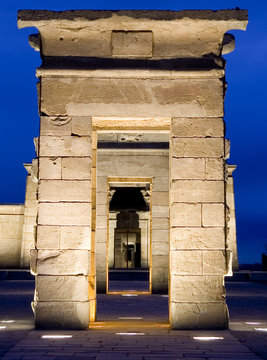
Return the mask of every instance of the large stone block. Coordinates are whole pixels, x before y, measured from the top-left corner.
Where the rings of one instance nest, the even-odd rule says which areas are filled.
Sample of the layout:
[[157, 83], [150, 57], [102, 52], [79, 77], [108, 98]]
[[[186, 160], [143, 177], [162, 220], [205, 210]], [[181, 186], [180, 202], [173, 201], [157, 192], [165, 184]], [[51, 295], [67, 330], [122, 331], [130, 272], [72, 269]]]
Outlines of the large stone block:
[[169, 228], [169, 219], [167, 217], [163, 218], [159, 218], [161, 217], [157, 218], [156, 219], [156, 220], [152, 222], [152, 229], [155, 230], [168, 230]]
[[89, 325], [89, 302], [51, 302], [34, 302], [33, 307], [35, 315], [35, 322], [36, 328], [46, 329], [83, 330], [87, 330]]
[[88, 276], [76, 276], [37, 276], [36, 279], [35, 297], [35, 301], [88, 301], [89, 286], [88, 285]]
[[39, 184], [38, 194], [39, 196], [39, 201], [44, 202], [76, 201], [85, 202], [90, 202], [91, 198], [91, 185], [90, 181], [60, 180], [41, 180]]
[[40, 224], [37, 228], [37, 234], [36, 245], [37, 249], [59, 249], [60, 247], [60, 233], [61, 231], [59, 226], [40, 226]]
[[187, 228], [176, 228], [170, 228], [170, 250], [193, 249], [225, 249], [225, 231], [224, 227], [205, 228], [201, 227]]
[[170, 274], [187, 275], [202, 275], [203, 271], [203, 268], [202, 251], [198, 250], [180, 250], [176, 251], [171, 251], [170, 254]]
[[111, 46], [113, 56], [122, 57], [134, 56], [139, 57], [152, 57], [153, 38], [152, 31], [112, 31]]
[[69, 226], [62, 226], [61, 228], [60, 241], [60, 248], [63, 249], [85, 249], [90, 250], [91, 248], [91, 230], [90, 226], [82, 226], [84, 227], [78, 226], [71, 227]]
[[73, 179], [86, 180], [84, 179], [90, 180], [91, 178], [91, 170], [92, 162], [90, 157], [78, 157], [80, 158], [64, 157], [66, 158], [62, 158], [62, 179], [66, 179], [75, 180]]
[[39, 160], [39, 179], [61, 179], [61, 158], [59, 157], [40, 157]]
[[226, 258], [226, 252], [223, 250], [212, 250], [210, 251], [203, 251], [203, 274], [205, 275], [209, 274], [212, 275], [217, 274], [221, 274], [226, 275], [227, 273]]
[[164, 218], [169, 218], [169, 207], [167, 206], [153, 206], [152, 209], [152, 228], [153, 226], [153, 222], [158, 221], [155, 219], [166, 217]]
[[225, 226], [225, 205], [223, 204], [202, 204], [202, 225], [205, 226], [214, 226], [216, 227]]
[[224, 202], [225, 195], [224, 186], [224, 181], [219, 181], [185, 180], [177, 180], [172, 182], [171, 198], [171, 202], [214, 202]]
[[228, 323], [229, 319], [227, 306], [224, 302], [198, 303], [183, 303], [171, 302], [170, 307], [170, 323], [172, 329], [183, 329], [187, 330], [194, 329], [223, 329], [228, 328]]
[[72, 130], [71, 117], [67, 116], [41, 116], [40, 121], [40, 134], [41, 136], [45, 135], [56, 136], [70, 136], [72, 132], [71, 128]]
[[224, 137], [224, 122], [222, 118], [173, 118], [171, 124], [171, 133], [173, 137]]
[[83, 117], [82, 116], [78, 116], [76, 117], [72, 117], [72, 125], [71, 132], [73, 135], [80, 136], [91, 136], [92, 132], [92, 118], [87, 116]]
[[93, 116], [121, 116], [122, 112], [126, 116], [145, 116], [166, 116], [171, 117], [175, 116], [184, 117], [219, 117], [223, 116], [223, 87], [224, 83], [219, 79], [147, 79], [142, 80], [138, 79], [108, 78], [62, 78], [42, 78], [41, 86], [42, 90], [41, 111], [49, 115], [66, 114], [72, 116], [86, 116], [89, 114]]
[[152, 243], [155, 242], [164, 242], [168, 244], [169, 242], [169, 229], [154, 229], [153, 227], [152, 234]]
[[224, 157], [224, 138], [172, 138], [170, 146], [171, 148], [171, 153], [173, 157], [216, 157]]
[[164, 241], [160, 242], [153, 242], [153, 236], [152, 238], [152, 253], [155, 255], [168, 255], [169, 251], [169, 243]]
[[169, 192], [167, 191], [154, 191], [152, 195], [152, 206], [168, 206], [169, 204]]
[[39, 203], [38, 208], [38, 224], [43, 225], [78, 225], [85, 226], [83, 225], [91, 226], [91, 203]]
[[223, 275], [211, 276], [206, 275], [204, 276], [194, 276], [196, 275], [188, 276], [171, 274], [171, 278], [170, 299], [171, 302], [210, 302], [223, 301], [225, 297], [224, 279]]
[[168, 268], [166, 267], [158, 267], [155, 265], [154, 267], [152, 264], [152, 293], [156, 294], [159, 293], [168, 293]]
[[171, 227], [180, 226], [201, 226], [201, 204], [178, 203], [177, 203], [175, 203], [171, 205], [170, 210], [170, 225]]
[[[37, 250], [37, 255], [32, 256], [32, 268], [34, 272], [39, 275], [82, 275], [89, 275], [90, 273], [91, 255], [90, 251], [86, 250]], [[36, 262], [36, 264], [33, 263]]]
[[176, 158], [172, 157], [171, 160], [171, 178], [172, 180], [181, 179], [205, 179], [205, 159], [203, 158]]
[[71, 136], [58, 137], [50, 136], [40, 136], [40, 157], [56, 157], [61, 156], [65, 157], [70, 156], [76, 157], [87, 156], [91, 156], [91, 140], [89, 137]]
[[207, 158], [205, 159], [206, 165], [206, 176], [205, 176], [207, 180], [224, 180], [225, 178], [225, 163], [224, 159], [220, 158]]
[[155, 176], [153, 180], [153, 191], [169, 191], [169, 180], [168, 167], [166, 170], [166, 176]]

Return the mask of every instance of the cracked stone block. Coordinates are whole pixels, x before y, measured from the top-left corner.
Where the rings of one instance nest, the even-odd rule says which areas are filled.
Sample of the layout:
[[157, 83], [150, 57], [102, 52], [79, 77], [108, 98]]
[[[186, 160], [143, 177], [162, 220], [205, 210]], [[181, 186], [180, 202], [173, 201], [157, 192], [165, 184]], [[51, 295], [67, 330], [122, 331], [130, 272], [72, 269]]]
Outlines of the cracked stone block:
[[33, 269], [36, 269], [35, 273], [45, 275], [80, 275], [78, 274], [88, 275], [90, 274], [91, 252], [87, 250], [37, 250], [37, 254], [32, 257], [32, 264], [35, 260], [36, 264], [33, 264]]
[[171, 301], [176, 302], [204, 302], [223, 301], [225, 297], [224, 277], [217, 275], [211, 276], [207, 275], [199, 276], [193, 275], [189, 276], [171, 274], [171, 282], [170, 297]]
[[82, 301], [80, 302], [88, 301], [88, 296], [89, 284], [87, 276], [83, 276], [77, 275], [79, 276], [37, 276], [36, 279], [35, 297], [35, 301]]
[[91, 202], [91, 182], [86, 180], [82, 181], [68, 180], [41, 180], [39, 184], [38, 195], [39, 201], [44, 202], [74, 201], [85, 202]]
[[62, 157], [73, 156], [73, 157], [90, 156], [91, 154], [91, 140], [89, 137], [69, 136], [64, 136], [59, 137], [51, 136], [40, 136], [40, 157], [57, 157], [64, 156]]
[[224, 138], [172, 138], [170, 146], [171, 146], [171, 153], [173, 157], [212, 157], [210, 158], [223, 157], [224, 155]]
[[203, 268], [202, 251], [198, 250], [180, 250], [176, 251], [171, 251], [170, 254], [170, 274], [187, 275], [202, 275], [203, 273]]
[[172, 181], [173, 180], [180, 179], [205, 179], [205, 159], [203, 158], [177, 158], [171, 157], [171, 172], [170, 172]]
[[191, 180], [176, 180], [172, 182], [171, 193], [171, 202], [210, 202], [214, 203], [219, 202], [224, 202], [225, 196], [225, 185], [224, 181], [213, 181]]
[[70, 225], [91, 226], [91, 203], [38, 203], [38, 224], [43, 225]]
[[170, 225], [171, 227], [180, 226], [201, 226], [201, 204], [178, 203], [173, 203], [170, 207]]
[[225, 231], [224, 227], [205, 228], [201, 227], [193, 228], [170, 228], [170, 250], [193, 249], [225, 249]]
[[35, 322], [36, 328], [45, 329], [84, 330], [88, 330], [89, 320], [89, 302], [73, 302], [69, 301], [59, 302], [54, 302], [50, 301], [48, 302], [34, 302], [33, 307], [35, 315]]
[[86, 179], [91, 180], [91, 170], [92, 162], [90, 157], [83, 157], [75, 158], [69, 157], [65, 157], [63, 158], [62, 159], [62, 179], [66, 179], [75, 180], [75, 179], [84, 180]]
[[170, 307], [170, 312], [171, 314], [170, 319], [171, 329], [183, 329], [187, 330], [194, 329], [224, 329], [228, 328], [229, 318], [227, 305], [223, 302], [211, 302], [195, 303], [171, 302]]
[[225, 226], [225, 204], [202, 204], [202, 225], [205, 226], [217, 226], [215, 227], [221, 226]]
[[172, 118], [171, 127], [171, 133], [173, 137], [224, 137], [224, 122], [222, 118]]

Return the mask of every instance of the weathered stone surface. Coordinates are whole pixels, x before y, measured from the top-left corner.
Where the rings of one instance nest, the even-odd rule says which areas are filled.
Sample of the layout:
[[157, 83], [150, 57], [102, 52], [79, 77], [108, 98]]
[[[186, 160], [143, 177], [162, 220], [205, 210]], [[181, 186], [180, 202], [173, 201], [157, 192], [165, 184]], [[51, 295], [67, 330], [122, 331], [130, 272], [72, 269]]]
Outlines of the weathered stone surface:
[[92, 164], [91, 159], [90, 157], [78, 157], [80, 158], [64, 157], [66, 158], [62, 158], [62, 179], [68, 179], [72, 180], [76, 179], [85, 180], [85, 179], [90, 180], [91, 178], [91, 168]]
[[225, 161], [222, 159], [211, 158], [207, 158], [205, 159], [206, 165], [206, 179], [209, 180], [224, 180], [225, 176], [225, 172], [224, 167]]
[[152, 242], [164, 242], [168, 244], [169, 242], [169, 229], [157, 229], [153, 228], [152, 231]]
[[40, 136], [40, 157], [56, 157], [61, 156], [65, 157], [70, 156], [76, 157], [87, 156], [91, 156], [91, 141], [89, 137], [69, 136], [60, 137], [48, 136]]
[[35, 315], [35, 324], [37, 328], [48, 329], [54, 329], [87, 330], [89, 323], [89, 302], [70, 302], [66, 301], [62, 302], [53, 302], [34, 302], [33, 306]]
[[[43, 275], [90, 275], [90, 262], [91, 255], [90, 251], [86, 250], [37, 250], [36, 267], [36, 273]], [[35, 267], [33, 264], [33, 269]]]
[[82, 227], [78, 226], [72, 227], [66, 226], [62, 226], [61, 229], [60, 244], [60, 248], [63, 249], [85, 249], [90, 250], [91, 248], [91, 231], [90, 226], [84, 226]]
[[203, 271], [203, 266], [202, 251], [200, 250], [180, 250], [176, 251], [171, 251], [170, 256], [170, 272], [173, 276], [173, 274], [184, 275], [202, 275]]
[[171, 203], [180, 202], [224, 202], [225, 195], [224, 188], [224, 181], [213, 181], [191, 180], [177, 180], [172, 182], [171, 199]]
[[144, 116], [179, 116], [183, 117], [187, 116], [191, 117], [198, 116], [202, 117], [209, 116], [219, 117], [223, 116], [223, 82], [218, 79], [162, 79], [158, 80], [150, 79], [141, 80], [137, 79], [91, 78], [74, 78], [68, 77], [60, 78], [43, 78], [41, 83], [42, 89], [41, 111], [48, 115], [67, 114], [70, 116], [85, 116], [89, 114], [93, 116], [121, 116], [121, 112], [126, 116]]
[[88, 301], [88, 289], [89, 289], [87, 276], [76, 276], [36, 276], [36, 286], [35, 301]]
[[152, 269], [152, 293], [157, 294], [162, 293], [166, 294], [168, 291], [168, 267], [159, 267], [153, 266], [153, 265], [153, 261], [152, 264], [153, 268]]
[[[155, 255], [168, 255], [169, 251], [169, 242], [164, 240], [160, 242], [161, 241], [153, 241], [153, 235], [152, 237], [152, 244], [151, 249], [152, 247], [152, 253]], [[152, 264], [152, 267], [157, 267], [157, 264]], [[168, 241], [168, 238], [167, 239]]]
[[169, 204], [169, 192], [167, 191], [154, 191], [152, 197], [152, 206], [168, 206]]
[[203, 158], [176, 158], [172, 157], [171, 160], [171, 176], [172, 180], [181, 179], [205, 179], [205, 159]]
[[224, 227], [205, 228], [201, 227], [195, 228], [170, 228], [170, 250], [193, 249], [225, 249], [225, 232]]
[[72, 126], [71, 131], [72, 135], [81, 136], [91, 136], [92, 130], [92, 118], [90, 117], [85, 117], [79, 116], [77, 117], [72, 117]]
[[71, 130], [72, 126], [71, 121], [71, 117], [67, 116], [50, 116], [52, 117], [46, 116], [41, 116], [40, 121], [40, 134], [41, 136], [45, 135], [58, 136], [70, 136], [71, 134]]
[[186, 137], [184, 138], [191, 137], [224, 137], [224, 123], [222, 118], [173, 118], [171, 125], [171, 133], [173, 137]]
[[202, 225], [205, 226], [214, 226], [216, 227], [221, 226], [225, 226], [225, 205], [223, 204], [202, 204]]
[[169, 218], [169, 207], [167, 206], [154, 206], [152, 209], [152, 228], [153, 226], [153, 222], [156, 221], [157, 218], [163, 218], [161, 217]]
[[[156, 176], [153, 180], [153, 191], [169, 191], [169, 175], [167, 172], [166, 176]], [[168, 169], [165, 171], [168, 172]]]
[[36, 245], [37, 249], [59, 249], [60, 247], [60, 227], [58, 226], [40, 226], [40, 224], [37, 228], [37, 238]]
[[170, 210], [170, 225], [171, 227], [178, 226], [201, 226], [201, 204], [176, 203], [175, 203], [171, 205]]
[[201, 276], [177, 275], [171, 274], [171, 280], [170, 297], [172, 302], [204, 302], [223, 301], [225, 296], [224, 280], [223, 275], [219, 276]]
[[170, 146], [171, 146], [171, 153], [173, 157], [224, 157], [224, 138], [172, 138]]
[[156, 219], [156, 220], [152, 222], [152, 229], [155, 230], [168, 230], [169, 232], [169, 219], [167, 217], [163, 218], [159, 218], [161, 217], [157, 218]]
[[39, 196], [39, 201], [55, 202], [64, 201], [71, 201], [90, 202], [91, 198], [91, 185], [90, 181], [60, 180], [41, 180], [39, 184], [38, 194]]
[[226, 264], [226, 255], [225, 251], [213, 250], [209, 251], [203, 251], [203, 274], [209, 274], [213, 275], [214, 274], [221, 274], [226, 275], [227, 271]]
[[152, 57], [152, 31], [112, 31], [111, 43], [112, 51], [112, 56], [123, 57], [131, 56], [140, 57]]
[[39, 160], [39, 179], [61, 179], [61, 158], [59, 157], [40, 157]]
[[78, 225], [85, 226], [83, 225], [91, 226], [91, 203], [39, 203], [38, 208], [38, 224], [43, 225]]
[[172, 329], [210, 329], [223, 329], [228, 327], [229, 316], [228, 315], [228, 310], [226, 304], [223, 302], [192, 303], [172, 302], [170, 306], [170, 321]]

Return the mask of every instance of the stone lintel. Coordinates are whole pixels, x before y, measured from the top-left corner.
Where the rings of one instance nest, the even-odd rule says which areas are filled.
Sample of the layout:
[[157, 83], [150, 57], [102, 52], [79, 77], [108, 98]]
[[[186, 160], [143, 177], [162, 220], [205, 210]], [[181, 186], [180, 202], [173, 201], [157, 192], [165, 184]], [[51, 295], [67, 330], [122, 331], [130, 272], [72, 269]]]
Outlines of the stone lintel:
[[40, 33], [42, 56], [68, 56], [91, 57], [91, 56], [109, 58], [113, 57], [122, 58], [183, 58], [190, 57], [195, 58], [210, 54], [220, 56], [223, 50], [223, 38], [225, 33], [232, 29], [246, 30], [247, 21], [247, 10], [220, 10], [216, 11], [208, 10], [164, 11], [150, 10], [102, 11], [82, 10], [57, 12], [41, 10], [20, 10], [18, 14], [18, 28], [37, 27]]

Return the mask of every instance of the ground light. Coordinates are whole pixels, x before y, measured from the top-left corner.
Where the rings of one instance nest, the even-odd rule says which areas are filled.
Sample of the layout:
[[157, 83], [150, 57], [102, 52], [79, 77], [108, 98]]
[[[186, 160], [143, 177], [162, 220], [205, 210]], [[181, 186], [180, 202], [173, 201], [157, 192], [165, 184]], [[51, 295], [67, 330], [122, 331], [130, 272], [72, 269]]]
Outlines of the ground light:
[[146, 335], [145, 333], [137, 332], [118, 332], [120, 333], [116, 333], [116, 335], [120, 335], [125, 336], [123, 335], [129, 336], [142, 335]]
[[16, 321], [12, 320], [4, 320], [0, 321], [0, 323], [13, 323]]
[[122, 294], [122, 296], [129, 296], [127, 297], [135, 296], [139, 296], [136, 294]]
[[267, 332], [267, 328], [255, 328], [256, 331], [263, 331]]
[[57, 339], [68, 338], [72, 338], [72, 335], [42, 335], [42, 338], [47, 339]]
[[245, 324], [250, 325], [259, 325], [263, 323], [259, 322], [245, 322]]
[[119, 319], [124, 320], [140, 320], [144, 318], [140, 317], [119, 317]]
[[0, 326], [0, 330], [6, 329], [6, 326]]
[[193, 339], [203, 341], [218, 340], [222, 340], [225, 338], [221, 337], [216, 337], [210, 336], [204, 337], [204, 336], [202, 337], [193, 337]]

